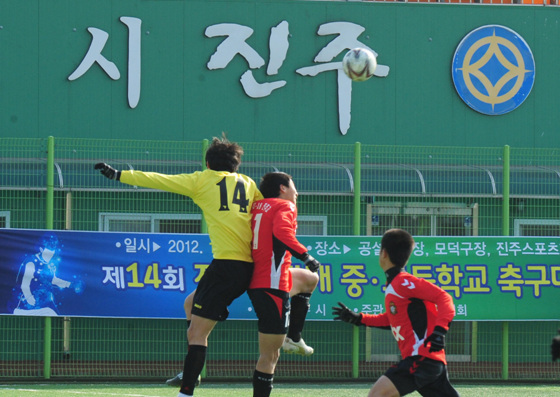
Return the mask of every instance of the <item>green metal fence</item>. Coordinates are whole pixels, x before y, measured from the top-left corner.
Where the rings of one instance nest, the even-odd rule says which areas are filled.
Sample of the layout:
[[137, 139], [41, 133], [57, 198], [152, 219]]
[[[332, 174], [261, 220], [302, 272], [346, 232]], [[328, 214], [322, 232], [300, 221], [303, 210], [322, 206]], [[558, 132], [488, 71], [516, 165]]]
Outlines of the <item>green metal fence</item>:
[[[292, 174], [299, 192], [299, 234], [379, 235], [389, 227], [405, 227], [415, 235], [462, 236], [490, 236], [511, 235], [560, 236], [560, 168], [557, 149], [433, 147], [259, 143], [241, 142], [245, 152], [241, 171], [257, 180], [266, 172], [278, 170]], [[190, 172], [202, 169], [204, 149], [209, 142], [131, 141], [58, 138], [41, 139], [0, 139], [0, 227], [92, 231], [126, 231], [172, 233], [200, 233], [206, 230], [198, 207], [185, 197], [108, 181], [92, 169], [95, 162], [104, 161], [120, 169], [136, 169], [166, 173]], [[0, 316], [0, 379], [165, 379], [181, 369], [186, 347], [186, 323], [179, 320], [154, 320]], [[558, 322], [485, 322], [457, 321], [452, 324], [448, 347], [450, 376], [455, 379], [480, 380], [560, 380], [559, 367], [550, 362], [548, 345], [558, 326]], [[277, 372], [278, 379], [374, 379], [397, 358], [398, 350], [390, 333], [338, 323], [314, 321], [306, 323], [305, 339], [317, 352], [309, 358], [282, 355]], [[219, 325], [212, 334], [205, 376], [209, 378], [250, 379], [258, 355], [257, 332], [254, 322], [232, 320]], [[383, 348], [371, 351], [372, 343]]]

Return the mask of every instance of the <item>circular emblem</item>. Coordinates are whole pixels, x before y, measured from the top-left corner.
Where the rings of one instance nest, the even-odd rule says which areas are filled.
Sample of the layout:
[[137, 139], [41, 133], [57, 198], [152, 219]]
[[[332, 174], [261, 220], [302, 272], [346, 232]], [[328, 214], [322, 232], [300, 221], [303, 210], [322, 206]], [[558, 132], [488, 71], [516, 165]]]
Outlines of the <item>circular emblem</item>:
[[391, 301], [389, 305], [390, 307], [390, 313], [394, 315], [398, 314], [397, 313], [396, 303], [395, 305], [395, 303]]
[[498, 25], [486, 25], [473, 30], [462, 39], [455, 52], [452, 64], [452, 76], [455, 88], [463, 101], [474, 110], [487, 115], [501, 115], [509, 112], [520, 106], [530, 93], [534, 83], [535, 75], [535, 64], [532, 52], [524, 39], [511, 29]]

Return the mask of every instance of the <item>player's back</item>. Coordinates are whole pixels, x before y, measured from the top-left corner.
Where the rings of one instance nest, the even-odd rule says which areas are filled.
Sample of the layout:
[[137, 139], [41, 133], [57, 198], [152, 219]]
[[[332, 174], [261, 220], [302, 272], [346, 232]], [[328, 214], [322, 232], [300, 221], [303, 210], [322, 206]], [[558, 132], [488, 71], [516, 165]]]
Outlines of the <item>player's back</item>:
[[254, 202], [262, 197], [254, 181], [246, 175], [221, 171], [207, 170], [201, 173], [197, 191], [192, 198], [201, 208], [205, 216], [212, 245], [213, 252], [216, 259], [233, 259], [252, 262], [251, 250], [250, 246], [252, 238], [251, 224], [251, 207]]
[[254, 203], [252, 209], [252, 220], [253, 236], [252, 253], [255, 266], [250, 288], [269, 288], [278, 289], [288, 292], [291, 288], [291, 274], [288, 270], [291, 264], [292, 255], [288, 249], [290, 242], [299, 244], [295, 238], [295, 234], [297, 210], [294, 204], [286, 200], [277, 198], [267, 198]]
[[214, 259], [231, 259], [252, 262], [250, 244], [252, 237], [250, 225], [250, 209], [254, 201], [263, 198], [254, 181], [246, 175], [224, 171], [209, 170], [187, 174], [170, 175], [137, 171], [123, 171], [120, 180], [124, 183], [158, 189], [188, 196], [200, 207], [207, 223]]

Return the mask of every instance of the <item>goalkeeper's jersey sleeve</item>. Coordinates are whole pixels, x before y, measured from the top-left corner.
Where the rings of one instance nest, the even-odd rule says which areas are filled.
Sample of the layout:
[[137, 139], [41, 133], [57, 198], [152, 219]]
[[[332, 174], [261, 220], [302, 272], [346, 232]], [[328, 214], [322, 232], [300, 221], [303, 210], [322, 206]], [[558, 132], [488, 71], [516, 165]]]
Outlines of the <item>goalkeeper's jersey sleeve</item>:
[[255, 183], [251, 178], [242, 174], [220, 171], [206, 170], [189, 174], [168, 175], [150, 172], [134, 171], [121, 171], [120, 181], [126, 184], [156, 189], [188, 196], [200, 207], [206, 220], [214, 258], [246, 261], [252, 263], [251, 250], [251, 241], [252, 237], [250, 209], [254, 201], [259, 200], [262, 196]]

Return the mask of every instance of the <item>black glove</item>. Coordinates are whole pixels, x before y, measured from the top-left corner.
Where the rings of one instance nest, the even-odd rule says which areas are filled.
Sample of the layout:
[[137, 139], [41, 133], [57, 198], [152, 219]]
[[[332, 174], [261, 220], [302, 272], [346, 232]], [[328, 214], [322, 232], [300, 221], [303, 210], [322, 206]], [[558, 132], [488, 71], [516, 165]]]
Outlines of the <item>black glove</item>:
[[424, 347], [427, 347], [428, 342], [432, 342], [430, 347], [429, 352], [436, 352], [444, 349], [445, 345], [445, 336], [447, 332], [445, 329], [439, 326], [436, 326], [432, 334], [425, 339], [424, 343]]
[[98, 163], [93, 167], [97, 170], [100, 170], [100, 173], [109, 179], [114, 180], [120, 180], [120, 172], [113, 168], [109, 165], [105, 163]]
[[308, 254], [307, 253], [303, 260], [306, 267], [312, 272], [316, 272], [319, 270], [321, 263], [315, 259], [315, 258]]
[[[550, 349], [553, 362], [560, 358], [560, 335], [553, 337]], [[558, 330], [559, 335], [560, 334], [560, 330]]]
[[340, 320], [355, 325], [363, 325], [361, 321], [362, 319], [362, 313], [356, 313], [349, 309], [347, 306], [338, 301], [339, 307], [332, 307], [332, 313], [334, 317], [334, 320]]

